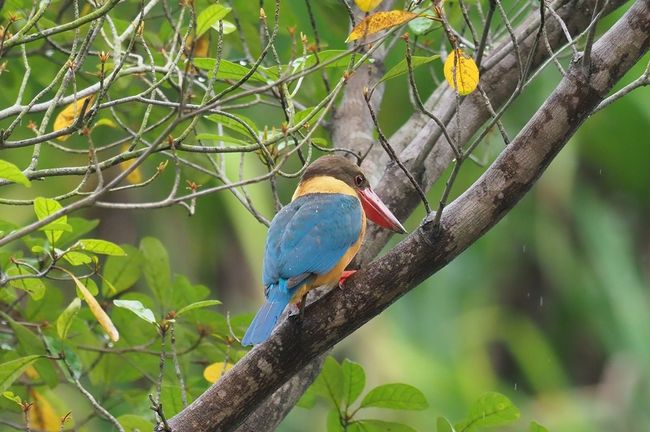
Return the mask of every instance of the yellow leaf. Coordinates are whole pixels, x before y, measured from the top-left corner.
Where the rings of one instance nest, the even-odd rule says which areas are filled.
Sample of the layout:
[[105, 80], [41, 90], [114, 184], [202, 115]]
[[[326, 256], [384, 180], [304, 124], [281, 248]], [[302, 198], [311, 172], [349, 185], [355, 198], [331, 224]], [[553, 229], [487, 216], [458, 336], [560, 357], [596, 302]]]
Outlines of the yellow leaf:
[[31, 392], [31, 396], [33, 403], [28, 412], [29, 418], [29, 426], [33, 429], [49, 432], [57, 432], [60, 430], [61, 422], [61, 417], [56, 412], [53, 407], [47, 399], [37, 391], [33, 390]]
[[392, 27], [404, 24], [418, 16], [418, 14], [412, 12], [401, 10], [391, 10], [393, 11], [378, 12], [365, 18], [358, 24], [354, 28], [346, 40], [346, 42], [350, 42]]
[[224, 373], [232, 368], [234, 364], [221, 362], [217, 362], [207, 366], [204, 370], [203, 375], [206, 380], [211, 383], [215, 383]]
[[35, 380], [39, 378], [39, 375], [35, 368], [33, 366], [29, 366], [26, 370], [25, 368], [24, 374], [29, 378], [33, 380]]
[[355, 4], [356, 4], [358, 8], [364, 12], [368, 12], [376, 8], [383, 0], [355, 0]]
[[[133, 184], [142, 183], [142, 174], [139, 166], [132, 171], [132, 172], [128, 174], [126, 178], [129, 183]], [[122, 162], [119, 166], [120, 170], [123, 171], [127, 170], [134, 162], [134, 160], [129, 160]], [[129, 148], [129, 143], [122, 144], [121, 151], [126, 152]]]
[[[88, 107], [90, 106], [94, 99], [94, 95], [90, 95], [68, 105], [57, 115], [54, 122], [53, 131], [57, 131], [72, 126], [75, 122], [79, 115], [86, 99], [89, 99]], [[68, 135], [58, 136], [56, 140], [63, 141], [68, 139]]]
[[461, 50], [453, 50], [444, 63], [444, 76], [451, 87], [457, 90], [460, 95], [467, 95], [473, 92], [477, 87], [479, 80], [479, 71], [477, 66], [473, 59]]
[[119, 333], [110, 318], [101, 307], [95, 298], [81, 281], [71, 273], [66, 271], [74, 281], [77, 287], [82, 294], [92, 313], [109, 337], [116, 343], [119, 339]]
[[[202, 58], [209, 57], [209, 38], [207, 32], [197, 39], [194, 45], [192, 55], [193, 58]], [[189, 52], [190, 48], [192, 50], [193, 38], [191, 35], [187, 37], [185, 45], [186, 49], [185, 53]]]
[[193, 53], [194, 58], [199, 58], [208, 57], [209, 51], [209, 43], [208, 34], [206, 33], [197, 39], [196, 43], [194, 47], [194, 55]]

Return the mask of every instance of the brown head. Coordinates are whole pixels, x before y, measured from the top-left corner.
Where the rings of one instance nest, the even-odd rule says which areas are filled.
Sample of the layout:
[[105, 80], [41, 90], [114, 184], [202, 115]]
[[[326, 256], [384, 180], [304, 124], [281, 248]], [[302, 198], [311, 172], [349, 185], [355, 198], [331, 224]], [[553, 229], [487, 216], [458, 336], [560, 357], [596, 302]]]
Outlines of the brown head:
[[[367, 218], [381, 226], [400, 233], [407, 233], [399, 221], [375, 193], [371, 188], [369, 183], [359, 166], [344, 157], [335, 155], [330, 155], [319, 158], [306, 169], [301, 180], [301, 185], [310, 184], [309, 193], [335, 193], [339, 192], [331, 189], [332, 179], [337, 180], [345, 184], [351, 192], [356, 194], [361, 202]], [[339, 193], [347, 193], [343, 189]]]

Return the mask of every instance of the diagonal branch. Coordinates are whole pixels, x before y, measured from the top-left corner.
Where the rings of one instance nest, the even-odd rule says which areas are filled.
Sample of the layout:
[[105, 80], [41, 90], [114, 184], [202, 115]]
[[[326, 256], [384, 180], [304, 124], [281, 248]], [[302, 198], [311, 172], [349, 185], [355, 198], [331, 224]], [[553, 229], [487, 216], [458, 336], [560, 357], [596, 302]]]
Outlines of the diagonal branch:
[[[439, 126], [424, 113], [416, 112], [391, 138], [391, 143], [409, 169], [425, 190], [430, 189], [452, 162], [455, 156]], [[461, 147], [476, 134], [491, 116], [482, 96], [476, 92], [462, 100], [462, 114], [460, 121], [456, 122], [456, 94], [447, 86], [441, 86], [426, 100], [425, 107], [446, 125], [448, 134], [454, 137], [460, 134], [461, 142], [456, 144]], [[510, 102], [517, 86], [519, 72], [514, 47], [508, 36], [504, 42], [499, 44], [483, 61], [485, 69], [482, 73], [481, 84], [495, 111], [499, 111]], [[419, 198], [397, 167], [388, 168], [375, 190], [400, 219], [404, 219], [412, 213], [419, 203]], [[588, 28], [596, 0], [558, 1], [555, 6], [558, 15], [573, 34], [577, 34]], [[366, 244], [357, 258], [360, 263], [368, 262], [377, 255], [387, 242], [391, 234], [369, 225]], [[536, 33], [539, 27], [539, 14], [534, 14], [514, 31], [522, 56], [527, 57], [534, 43]], [[555, 51], [565, 43], [563, 30], [556, 20], [547, 20], [546, 27], [549, 43]], [[539, 45], [531, 67], [531, 73], [547, 61], [548, 50]], [[387, 166], [388, 158], [379, 151], [373, 151], [377, 166]], [[622, 5], [625, 0], [610, 0], [606, 14]], [[460, 132], [456, 127], [460, 123]]]
[[637, 0], [612, 28], [593, 45], [591, 75], [587, 78], [579, 66], [573, 65], [553, 93], [501, 155], [474, 185], [448, 207], [437, 226], [432, 223], [431, 217], [419, 228], [387, 254], [359, 272], [349, 280], [345, 290], [334, 289], [317, 302], [307, 307], [304, 320], [300, 323], [293, 320], [285, 321], [269, 340], [255, 348], [218, 382], [169, 422], [175, 431], [230, 431], [244, 420], [263, 400], [311, 361], [378, 314], [411, 289], [451, 261], [499, 221], [527, 192], [582, 123], [606, 96], [608, 92], [650, 47], [650, 7], [646, 0]]

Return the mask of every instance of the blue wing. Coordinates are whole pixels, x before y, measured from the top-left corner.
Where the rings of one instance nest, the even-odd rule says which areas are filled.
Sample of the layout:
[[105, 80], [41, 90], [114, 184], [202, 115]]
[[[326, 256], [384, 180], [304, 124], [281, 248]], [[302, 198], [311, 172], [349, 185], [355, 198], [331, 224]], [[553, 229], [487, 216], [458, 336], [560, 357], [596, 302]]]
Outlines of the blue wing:
[[295, 288], [312, 275], [325, 274], [335, 266], [347, 251], [359, 238], [362, 220], [361, 206], [357, 197], [341, 194], [311, 194], [300, 197], [282, 209], [273, 220], [269, 232], [265, 251], [263, 281], [265, 286], [282, 286], [281, 280], [285, 280], [287, 291]]

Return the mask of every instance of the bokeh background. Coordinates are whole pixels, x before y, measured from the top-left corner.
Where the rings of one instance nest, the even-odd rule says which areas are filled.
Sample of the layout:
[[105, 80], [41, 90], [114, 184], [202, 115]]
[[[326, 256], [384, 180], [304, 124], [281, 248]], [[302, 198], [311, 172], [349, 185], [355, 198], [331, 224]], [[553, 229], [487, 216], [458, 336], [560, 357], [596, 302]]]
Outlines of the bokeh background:
[[[380, 413], [385, 418], [399, 419], [421, 431], [433, 430], [438, 414], [455, 421], [464, 417], [471, 403], [488, 390], [507, 394], [522, 410], [522, 421], [511, 430], [523, 430], [533, 418], [554, 432], [618, 431], [641, 432], [650, 430], [650, 174], [650, 89], [637, 90], [586, 121], [528, 195], [492, 230], [439, 273], [430, 278], [335, 348], [332, 354], [339, 359], [348, 358], [365, 366], [369, 386], [392, 382], [410, 383], [424, 392], [431, 407], [421, 412]], [[181, 207], [149, 211], [88, 210], [83, 216], [101, 219], [96, 237], [135, 245], [145, 236], [158, 237], [169, 250], [173, 272], [208, 286], [223, 303], [222, 312], [253, 313], [262, 302], [261, 265], [266, 229], [227, 192], [199, 199], [196, 215], [189, 217]], [[513, 137], [559, 82], [560, 74], [551, 66], [525, 90], [502, 120]], [[379, 119], [387, 135], [398, 129], [412, 111], [405, 76], [388, 81]], [[315, 5], [321, 39], [327, 48], [343, 50], [348, 16], [338, 2], [330, 0]], [[304, 1], [284, 1], [278, 49], [285, 56], [290, 47], [289, 25], [310, 35], [310, 27]], [[326, 405], [322, 403], [312, 410], [295, 408], [278, 430], [284, 432], [325, 430]], [[236, 10], [255, 50], [258, 2], [235, 1]], [[421, 94], [428, 95], [441, 83], [442, 62], [435, 62], [416, 71]], [[261, 127], [280, 124], [282, 117], [278, 108], [257, 106], [241, 111]], [[248, 188], [256, 207], [269, 219], [275, 212], [267, 184]], [[496, 129], [477, 150], [477, 156], [488, 164], [504, 148]], [[455, 197], [468, 187], [485, 169], [466, 163], [452, 192]], [[171, 177], [128, 195], [131, 200], [141, 200], [169, 188]], [[325, 93], [319, 79], [307, 79], [302, 88], [305, 100], [316, 100]], [[0, 207], [0, 213], [18, 224], [31, 219], [31, 209]], [[226, 37], [224, 58], [236, 59], [242, 56], [235, 34]], [[289, 202], [296, 179], [279, 180], [281, 202]], [[648, 55], [626, 76], [626, 83], [642, 74], [648, 63]], [[403, 48], [399, 43], [387, 59], [388, 68], [403, 58]], [[418, 226], [425, 212], [419, 207], [405, 225], [410, 230]], [[248, 176], [265, 172], [253, 155], [247, 164]], [[2, 74], [0, 88], [12, 89], [19, 76]], [[598, 24], [602, 32], [622, 14], [620, 10]], [[427, 194], [432, 203], [440, 199], [441, 183]], [[434, 47], [441, 45], [441, 31], [431, 32]], [[75, 180], [62, 179], [57, 187], [73, 185]], [[459, 19], [452, 4], [450, 18]], [[401, 239], [395, 237], [387, 249]], [[191, 179], [202, 184], [200, 176]]]

